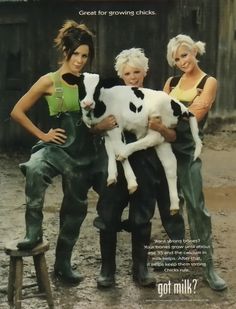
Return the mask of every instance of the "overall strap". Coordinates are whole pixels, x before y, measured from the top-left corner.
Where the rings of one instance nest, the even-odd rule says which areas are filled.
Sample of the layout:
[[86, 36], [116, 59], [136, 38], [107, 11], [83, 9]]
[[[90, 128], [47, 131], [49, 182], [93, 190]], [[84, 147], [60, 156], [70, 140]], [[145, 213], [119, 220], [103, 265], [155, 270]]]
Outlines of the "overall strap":
[[[207, 113], [202, 120], [198, 123], [200, 135], [201, 139], [203, 136], [203, 129], [206, 122], [207, 121], [208, 113]], [[211, 75], [205, 75], [201, 80], [197, 86], [197, 89], [201, 89], [199, 90], [202, 91], [207, 80], [210, 76]]]
[[58, 110], [59, 112], [63, 112], [64, 98], [64, 93], [61, 82], [59, 71], [56, 71], [54, 75], [55, 94], [56, 99], [58, 104]]
[[201, 80], [197, 86], [198, 89], [203, 89], [205, 84], [207, 80], [207, 79], [211, 76], [206, 74]]
[[[176, 87], [176, 86], [178, 83], [181, 77], [181, 75], [176, 76], [172, 77], [171, 81], [170, 82], [170, 87], [171, 89], [175, 87]], [[200, 81], [198, 85], [197, 86], [198, 89], [203, 89], [207, 79], [211, 76], [206, 74]]]
[[170, 89], [174, 88], [178, 83], [181, 77], [181, 75], [176, 76], [172, 77], [172, 79], [170, 81]]

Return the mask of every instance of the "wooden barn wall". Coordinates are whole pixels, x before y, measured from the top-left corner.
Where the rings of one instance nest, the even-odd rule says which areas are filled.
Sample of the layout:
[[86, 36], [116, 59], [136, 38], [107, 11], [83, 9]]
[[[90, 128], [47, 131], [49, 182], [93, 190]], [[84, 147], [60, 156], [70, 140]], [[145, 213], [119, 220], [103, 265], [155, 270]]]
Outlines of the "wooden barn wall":
[[[181, 0], [179, 1], [172, 1], [176, 4], [168, 16], [169, 34], [168, 32], [169, 37], [173, 37], [179, 33], [189, 34], [194, 40], [200, 40], [206, 43], [206, 52], [203, 56], [199, 57], [200, 64], [202, 68], [211, 74], [215, 76], [216, 74], [217, 49], [218, 39], [218, 1], [190, 0]], [[173, 70], [169, 68], [169, 74], [173, 74]]]
[[214, 115], [221, 118], [226, 118], [231, 117], [235, 121], [236, 113], [236, 47], [236, 0], [220, 0], [220, 7], [219, 34], [218, 56], [217, 59], [217, 75], [219, 83], [218, 99]]
[[[17, 100], [39, 76], [57, 68], [57, 52], [53, 45], [53, 40], [64, 19], [73, 19], [85, 23], [96, 32], [96, 57], [92, 67], [86, 70], [97, 72], [104, 76], [111, 76], [115, 74], [113, 67], [115, 57], [122, 49], [134, 47], [142, 47], [150, 60], [150, 69], [146, 82], [146, 86], [156, 89], [162, 88], [164, 82], [169, 75], [175, 73], [173, 69], [169, 68], [166, 61], [166, 44], [171, 37], [180, 33], [185, 33], [206, 42], [208, 51], [201, 61], [202, 66], [212, 74], [216, 75], [217, 50], [218, 38], [218, 1], [204, 0], [157, 0], [155, 1], [125, 1], [123, 6], [121, 1], [112, 2], [70, 1], [46, 3], [42, 2], [34, 3], [0, 3], [0, 40], [5, 43], [0, 45], [0, 56], [4, 65], [0, 71], [0, 89], [1, 93], [0, 104], [0, 147], [4, 149], [31, 145], [35, 140], [17, 124], [9, 120], [10, 111]], [[48, 125], [48, 119], [46, 115], [47, 106], [42, 99], [30, 112], [30, 116], [35, 123], [45, 129]], [[126, 12], [126, 16], [114, 15], [120, 11]]]

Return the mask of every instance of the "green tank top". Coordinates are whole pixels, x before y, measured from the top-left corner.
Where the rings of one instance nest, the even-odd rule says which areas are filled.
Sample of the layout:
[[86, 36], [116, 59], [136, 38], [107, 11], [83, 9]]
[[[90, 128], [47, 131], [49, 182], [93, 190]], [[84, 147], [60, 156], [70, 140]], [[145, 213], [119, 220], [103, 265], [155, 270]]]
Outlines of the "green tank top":
[[[61, 112], [65, 112], [80, 111], [79, 94], [78, 86], [76, 85], [70, 85], [65, 82], [61, 77], [62, 76], [57, 76], [58, 72], [50, 72], [49, 75], [53, 82], [55, 90], [52, 95], [46, 95], [45, 98], [48, 104], [50, 116], [54, 116]], [[58, 92], [56, 91], [56, 87], [58, 87], [58, 82], [56, 82], [57, 77], [58, 79], [59, 77], [60, 88], [62, 88], [58, 90], [63, 92], [62, 93], [63, 98], [59, 98], [58, 96]]]

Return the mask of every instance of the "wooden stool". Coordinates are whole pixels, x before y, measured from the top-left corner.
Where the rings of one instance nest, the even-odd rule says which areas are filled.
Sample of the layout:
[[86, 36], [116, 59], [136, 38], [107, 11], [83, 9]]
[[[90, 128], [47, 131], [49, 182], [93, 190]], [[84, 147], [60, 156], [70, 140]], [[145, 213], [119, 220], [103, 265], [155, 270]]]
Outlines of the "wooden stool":
[[33, 258], [36, 274], [39, 291], [45, 295], [49, 306], [51, 309], [53, 306], [53, 301], [50, 284], [45, 257], [45, 253], [49, 248], [49, 242], [45, 241], [39, 244], [31, 250], [20, 250], [16, 247], [17, 241], [6, 244], [4, 249], [6, 254], [10, 256], [10, 263], [8, 285], [8, 300], [9, 304], [15, 305], [16, 309], [21, 309], [22, 292], [23, 272], [23, 257], [33, 256]]

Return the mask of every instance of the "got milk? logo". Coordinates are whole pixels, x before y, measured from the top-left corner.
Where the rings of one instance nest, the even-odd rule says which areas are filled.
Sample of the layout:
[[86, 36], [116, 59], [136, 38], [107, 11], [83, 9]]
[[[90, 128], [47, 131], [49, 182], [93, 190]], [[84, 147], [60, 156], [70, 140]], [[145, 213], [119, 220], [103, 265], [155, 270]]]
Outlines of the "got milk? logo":
[[158, 283], [157, 286], [157, 290], [159, 297], [163, 297], [164, 295], [177, 294], [187, 295], [196, 294], [196, 289], [198, 281], [198, 279], [182, 279], [181, 282], [172, 282], [169, 280], [168, 282], [164, 283]]

